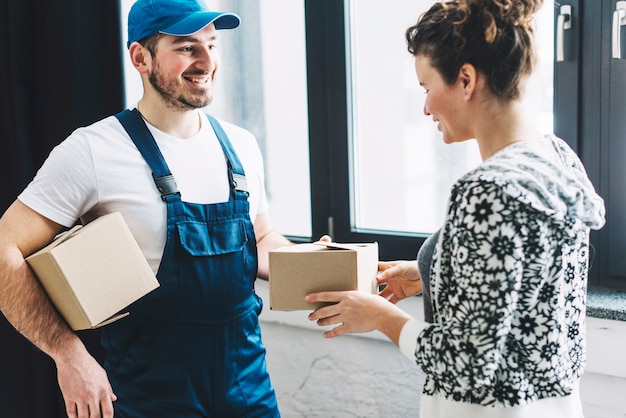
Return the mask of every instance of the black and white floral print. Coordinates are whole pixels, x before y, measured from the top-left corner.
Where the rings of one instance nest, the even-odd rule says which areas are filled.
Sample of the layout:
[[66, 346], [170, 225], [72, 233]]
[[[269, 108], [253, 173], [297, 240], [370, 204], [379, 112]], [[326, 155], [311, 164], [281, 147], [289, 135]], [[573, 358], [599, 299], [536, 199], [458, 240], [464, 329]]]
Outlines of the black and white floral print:
[[585, 362], [584, 333], [589, 227], [599, 228], [604, 222], [604, 207], [587, 178], [577, 157], [559, 138], [550, 137], [538, 144], [527, 141], [510, 147], [485, 162], [458, 182], [452, 190], [447, 216], [432, 262], [431, 285], [435, 323], [420, 333], [416, 350], [417, 361], [427, 374], [424, 394], [440, 394], [451, 400], [483, 405], [504, 406], [523, 405], [543, 398], [568, 395], [583, 371]]

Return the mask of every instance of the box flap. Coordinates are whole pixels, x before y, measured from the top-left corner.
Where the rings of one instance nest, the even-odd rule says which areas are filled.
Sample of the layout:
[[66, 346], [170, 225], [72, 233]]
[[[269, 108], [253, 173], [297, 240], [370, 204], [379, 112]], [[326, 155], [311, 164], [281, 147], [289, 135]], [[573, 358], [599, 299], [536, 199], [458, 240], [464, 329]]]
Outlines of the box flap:
[[126, 313], [121, 313], [113, 316], [106, 320], [94, 326], [90, 327], [90, 329], [96, 329], [114, 322], [122, 318], [129, 316], [130, 312], [124, 312]]
[[316, 251], [322, 251], [326, 249], [322, 246], [319, 246], [312, 243], [302, 243], [304, 244], [288, 245], [276, 248], [270, 251], [271, 254], [273, 252], [278, 253], [304, 253]]
[[324, 246], [331, 249], [336, 249], [353, 250], [351, 251], [358, 250], [361, 248], [371, 247], [373, 245], [372, 243], [364, 244], [351, 244], [321, 241], [317, 241], [313, 243], [315, 245]]
[[65, 241], [70, 238], [84, 226], [82, 225], [75, 225], [74, 227], [55, 236], [53, 240], [49, 244], [32, 254], [25, 259], [27, 260], [32, 257], [34, 257], [42, 253], [48, 252], [52, 249], [61, 244]]

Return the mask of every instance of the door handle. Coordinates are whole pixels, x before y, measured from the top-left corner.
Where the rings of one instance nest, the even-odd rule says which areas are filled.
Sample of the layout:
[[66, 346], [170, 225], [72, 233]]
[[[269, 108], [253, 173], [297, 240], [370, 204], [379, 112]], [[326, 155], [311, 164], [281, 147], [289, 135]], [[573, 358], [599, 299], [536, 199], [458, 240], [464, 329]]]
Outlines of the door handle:
[[572, 10], [571, 5], [562, 5], [560, 8], [560, 12], [557, 19], [556, 48], [556, 61], [561, 62], [565, 60], [564, 31], [571, 29], [572, 15], [571, 17]]
[[612, 57], [615, 59], [621, 59], [621, 26], [626, 25], [626, 1], [618, 1], [616, 4], [616, 9], [613, 13], [612, 34]]

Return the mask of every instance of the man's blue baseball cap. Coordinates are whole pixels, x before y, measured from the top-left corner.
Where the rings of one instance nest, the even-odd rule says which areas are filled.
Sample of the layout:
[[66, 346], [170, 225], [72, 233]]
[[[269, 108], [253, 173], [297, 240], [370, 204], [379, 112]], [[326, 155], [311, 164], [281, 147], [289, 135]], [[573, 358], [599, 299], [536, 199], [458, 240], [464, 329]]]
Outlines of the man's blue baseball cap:
[[209, 10], [202, 0], [137, 0], [131, 8], [128, 17], [128, 37], [127, 48], [132, 43], [158, 33], [179, 36], [186, 36], [197, 32], [213, 22], [216, 29], [232, 29], [238, 27], [241, 19], [235, 14]]

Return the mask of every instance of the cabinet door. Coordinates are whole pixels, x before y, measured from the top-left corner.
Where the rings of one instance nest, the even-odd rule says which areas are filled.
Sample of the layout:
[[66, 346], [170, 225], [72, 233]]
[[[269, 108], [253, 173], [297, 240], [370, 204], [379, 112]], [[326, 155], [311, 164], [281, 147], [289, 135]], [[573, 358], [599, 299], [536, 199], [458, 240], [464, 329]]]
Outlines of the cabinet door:
[[607, 40], [602, 44], [605, 50], [607, 66], [606, 83], [608, 92], [607, 96], [606, 133], [608, 146], [606, 151], [607, 157], [606, 164], [601, 164], [602, 179], [608, 182], [607, 193], [607, 225], [606, 230], [608, 234], [608, 284], [626, 284], [626, 1], [619, 1], [611, 0], [609, 10], [603, 9], [603, 37]]
[[626, 2], [615, 0], [580, 0], [560, 2], [555, 10], [555, 132], [570, 143], [580, 156], [594, 185], [605, 201], [607, 212], [607, 222], [604, 228], [591, 234], [591, 259], [590, 286], [626, 289]]
[[554, 125], [555, 133], [569, 144], [575, 151], [579, 151], [580, 133], [579, 115], [580, 107], [580, 95], [579, 82], [581, 74], [581, 38], [583, 14], [581, 1], [571, 0], [555, 6], [554, 15], [555, 29], [554, 44], [554, 70], [555, 74], [554, 83]]

